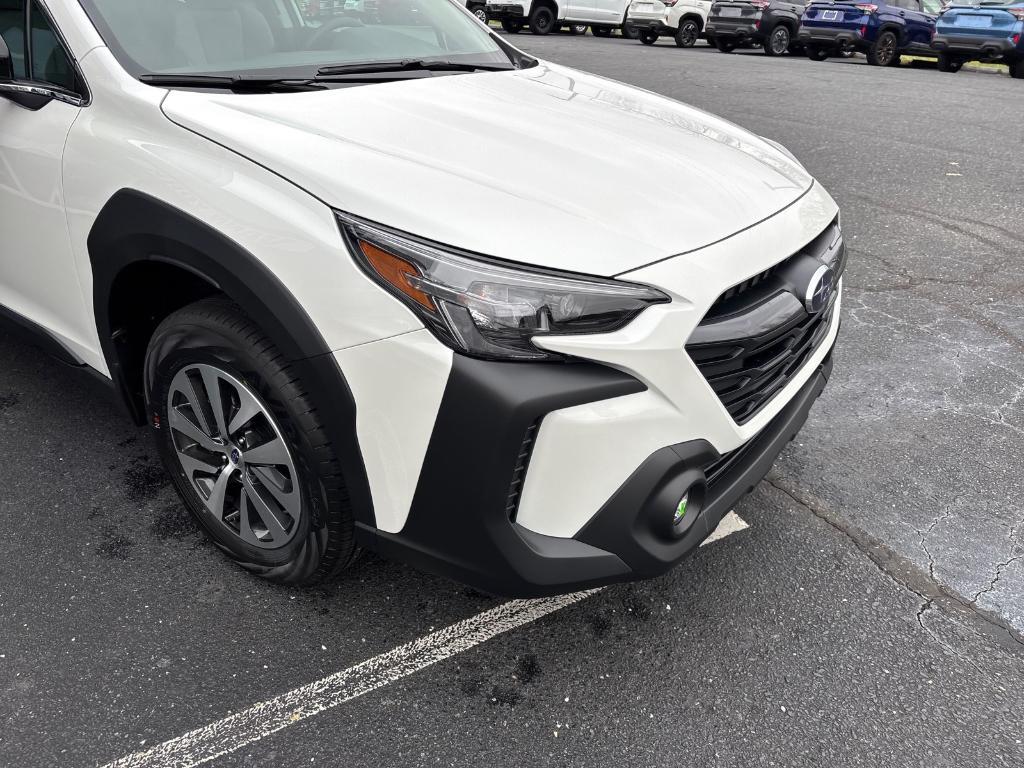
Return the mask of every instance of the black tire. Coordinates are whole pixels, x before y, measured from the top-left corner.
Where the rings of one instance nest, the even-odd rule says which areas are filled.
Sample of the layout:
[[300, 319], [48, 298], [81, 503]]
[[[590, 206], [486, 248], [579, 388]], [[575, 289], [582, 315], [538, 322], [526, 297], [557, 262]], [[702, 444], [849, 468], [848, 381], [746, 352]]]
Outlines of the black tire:
[[1017, 79], [1024, 79], [1024, 60], [1020, 60], [1015, 62], [1009, 63], [1009, 73], [1012, 78]]
[[640, 31], [634, 26], [628, 23], [624, 23], [621, 28], [621, 34], [624, 39], [635, 40], [640, 37]]
[[570, 33], [573, 35], [585, 36], [588, 28], [587, 25], [576, 24], [570, 26], [569, 29]]
[[689, 18], [682, 20], [674, 36], [675, 44], [679, 47], [687, 48], [695, 45], [700, 36], [701, 29], [700, 24], [693, 19]]
[[830, 53], [828, 49], [812, 44], [807, 44], [806, 47], [805, 52], [808, 58], [814, 61], [823, 61], [829, 57]]
[[946, 53], [940, 53], [938, 56], [938, 70], [941, 72], [955, 73], [959, 71], [963, 65], [963, 62], [952, 57]]
[[655, 44], [659, 38], [659, 34], [657, 32], [649, 31], [644, 31], [640, 33], [639, 38], [642, 44], [650, 46]]
[[529, 28], [532, 33], [538, 35], [546, 35], [558, 29], [554, 13], [548, 6], [537, 6], [531, 13], [529, 19]]
[[591, 31], [594, 36], [603, 38], [607, 38], [612, 36], [613, 30], [611, 27], [601, 26], [591, 26]]
[[486, 4], [477, 4], [470, 7], [471, 11], [483, 24], [488, 25], [488, 17], [486, 11]]
[[507, 33], [512, 34], [516, 34], [520, 32], [523, 26], [522, 21], [506, 19], [501, 21], [502, 29]]
[[891, 30], [885, 30], [879, 34], [868, 50], [867, 57], [868, 63], [875, 66], [898, 66], [900, 62], [899, 41], [895, 32]]
[[720, 38], [715, 38], [715, 45], [720, 52], [725, 53], [732, 53], [736, 47], [736, 43], [732, 41]]
[[[354, 523], [338, 455], [328, 441], [317, 411], [291, 364], [280, 354], [258, 326], [233, 303], [223, 298], [211, 298], [189, 305], [166, 318], [154, 332], [145, 359], [147, 413], [158, 416], [160, 429], [153, 429], [163, 463], [191, 514], [219, 548], [242, 567], [273, 582], [296, 585], [310, 585], [337, 574], [355, 559]], [[278, 548], [252, 546], [212, 515], [194, 483], [181, 466], [173, 434], [168, 414], [172, 380], [182, 370], [195, 365], [214, 367], [241, 382], [263, 403], [292, 458], [297, 477], [290, 478], [291, 493], [299, 492], [302, 513], [291, 519], [290, 538]]]
[[787, 54], [793, 38], [788, 27], [784, 24], [777, 24], [771, 31], [762, 43], [762, 47], [765, 53], [770, 56], [781, 56]]

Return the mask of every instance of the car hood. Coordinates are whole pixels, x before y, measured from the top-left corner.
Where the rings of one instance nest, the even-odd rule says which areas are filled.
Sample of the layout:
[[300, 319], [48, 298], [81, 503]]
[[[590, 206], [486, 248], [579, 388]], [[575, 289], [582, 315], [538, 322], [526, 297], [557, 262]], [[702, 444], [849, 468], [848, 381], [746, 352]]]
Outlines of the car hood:
[[525, 70], [434, 77], [316, 92], [250, 95], [171, 90], [162, 105], [170, 120], [248, 157], [337, 209], [459, 248], [509, 260], [600, 275], [614, 275], [716, 242], [775, 214], [801, 197], [814, 182], [804, 169], [772, 144], [730, 123], [678, 102], [615, 82], [546, 63]]

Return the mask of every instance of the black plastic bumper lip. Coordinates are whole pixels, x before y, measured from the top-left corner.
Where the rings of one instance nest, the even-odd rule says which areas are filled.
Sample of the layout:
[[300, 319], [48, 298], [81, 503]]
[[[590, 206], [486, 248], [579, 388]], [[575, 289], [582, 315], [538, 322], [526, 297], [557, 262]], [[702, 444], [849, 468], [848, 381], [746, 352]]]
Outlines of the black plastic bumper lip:
[[[727, 457], [720, 457], [711, 445], [702, 439], [664, 448], [649, 456], [574, 539], [543, 536], [510, 521], [505, 502], [519, 439], [526, 427], [551, 410], [642, 391], [644, 386], [622, 373], [596, 365], [563, 366], [491, 363], [457, 357], [406, 526], [399, 535], [382, 532], [364, 524], [356, 524], [361, 545], [426, 571], [452, 578], [482, 591], [513, 597], [537, 597], [661, 575], [694, 551], [728, 511], [766, 475], [780, 452], [800, 429], [832, 370], [831, 353], [798, 393], [759, 435]], [[704, 468], [715, 464], [699, 515], [681, 537], [671, 528], [672, 513], [689, 484], [705, 482]], [[543, 465], [529, 471], [544, 471]]]
[[[1009, 55], [1019, 50], [1009, 38], [1001, 38], [979, 35], [942, 35], [938, 34], [933, 37], [931, 44], [934, 49], [941, 51], [947, 51], [966, 54], [973, 53], [995, 56]], [[1023, 56], [1024, 51], [1020, 51]]]
[[836, 45], [853, 47], [865, 42], [857, 32], [845, 29], [822, 27], [801, 27], [796, 38], [801, 42], [832, 46]]

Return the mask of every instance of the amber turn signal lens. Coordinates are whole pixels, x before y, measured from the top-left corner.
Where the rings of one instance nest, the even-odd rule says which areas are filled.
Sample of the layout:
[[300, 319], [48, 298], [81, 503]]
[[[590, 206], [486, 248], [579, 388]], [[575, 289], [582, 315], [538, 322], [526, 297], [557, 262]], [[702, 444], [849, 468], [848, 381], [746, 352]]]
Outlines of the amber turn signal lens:
[[432, 312], [437, 312], [435, 304], [430, 296], [414, 286], [409, 280], [409, 276], [420, 276], [420, 272], [415, 265], [366, 241], [358, 240], [359, 248], [367, 260], [379, 276], [395, 288]]

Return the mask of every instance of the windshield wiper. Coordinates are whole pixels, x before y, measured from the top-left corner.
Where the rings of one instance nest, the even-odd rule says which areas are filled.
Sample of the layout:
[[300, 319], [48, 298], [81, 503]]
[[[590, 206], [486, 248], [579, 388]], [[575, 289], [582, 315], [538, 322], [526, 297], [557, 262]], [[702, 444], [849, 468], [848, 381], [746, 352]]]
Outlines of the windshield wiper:
[[308, 79], [266, 78], [252, 78], [241, 76], [223, 76], [180, 74], [143, 74], [137, 79], [146, 84], [172, 88], [176, 87], [189, 88], [208, 88], [228, 90], [235, 92], [295, 92], [317, 90], [323, 90], [325, 86]]
[[346, 75], [398, 73], [405, 72], [462, 72], [485, 71], [507, 71], [517, 68], [511, 64], [475, 64], [441, 60], [407, 59], [372, 61], [326, 66], [317, 71], [317, 79]]

